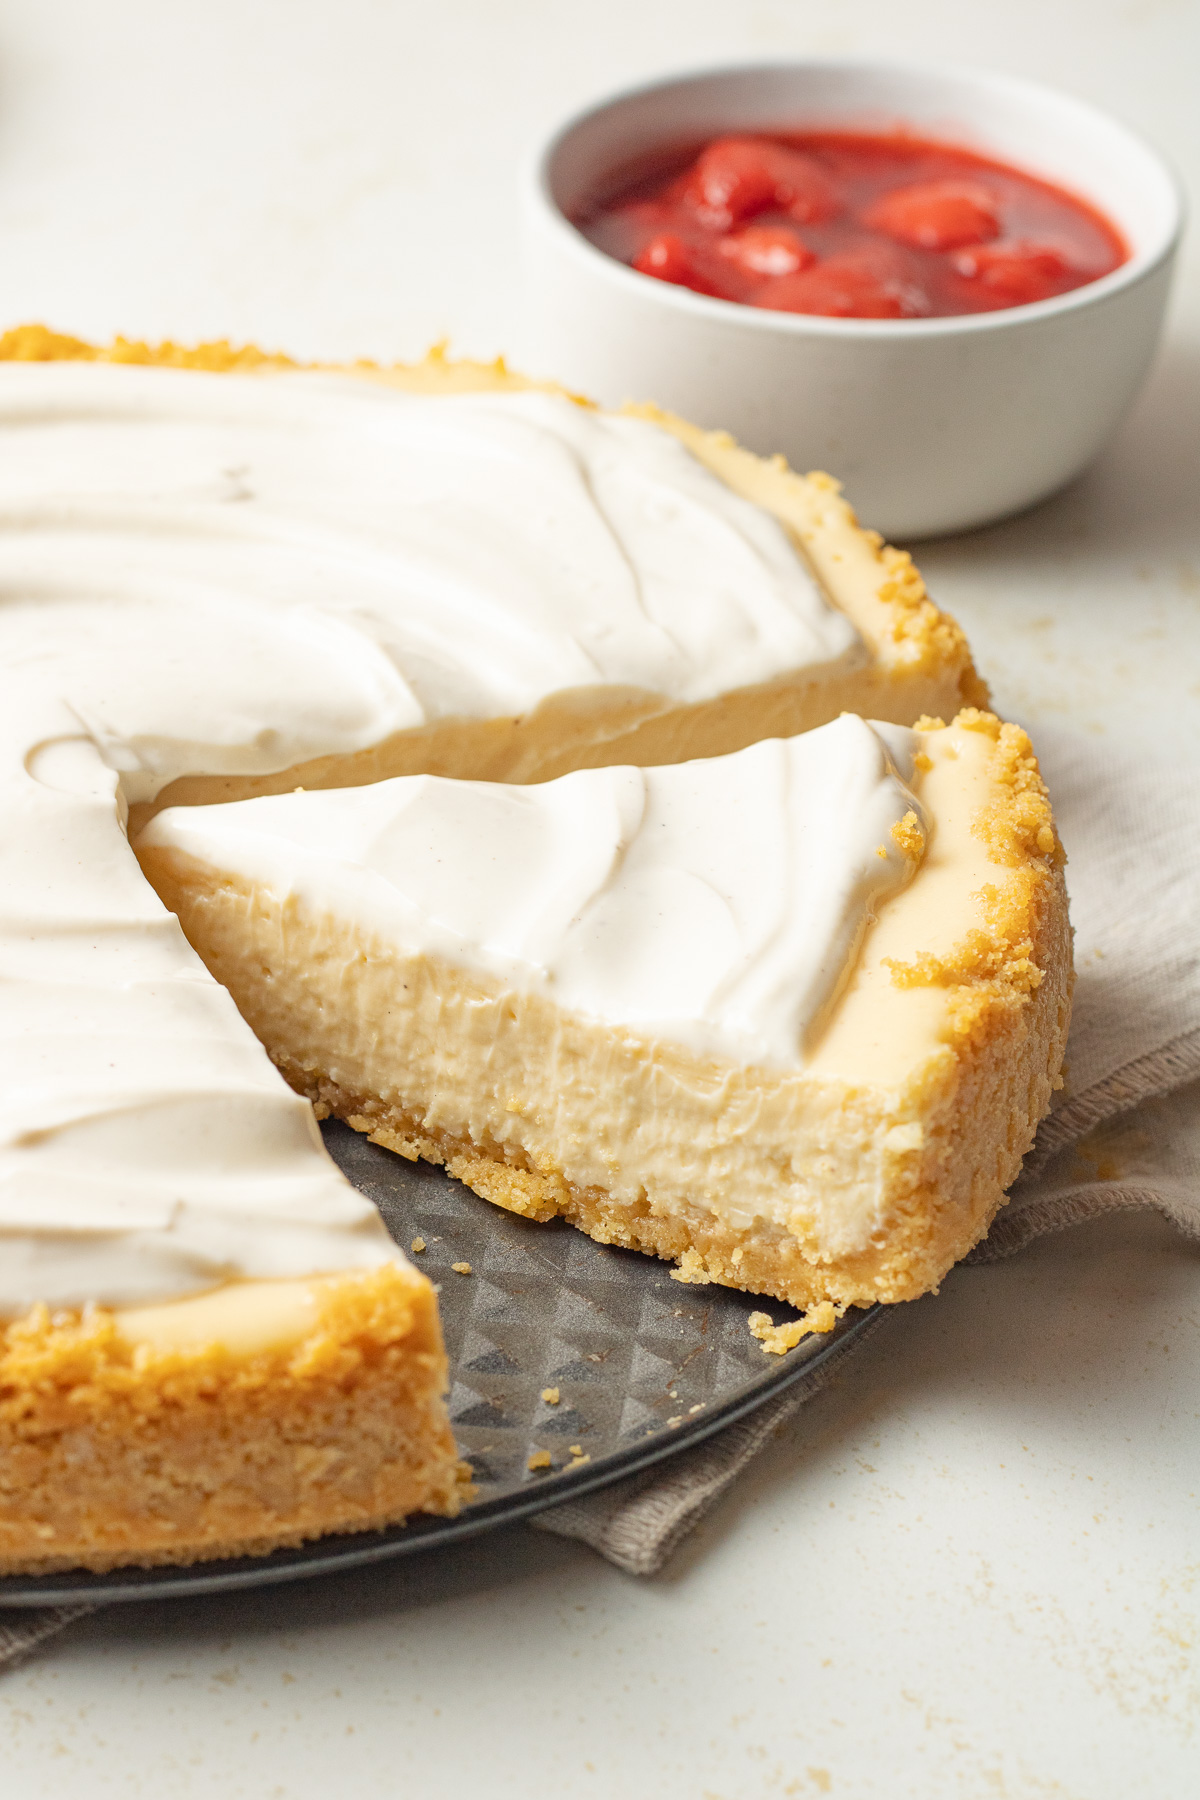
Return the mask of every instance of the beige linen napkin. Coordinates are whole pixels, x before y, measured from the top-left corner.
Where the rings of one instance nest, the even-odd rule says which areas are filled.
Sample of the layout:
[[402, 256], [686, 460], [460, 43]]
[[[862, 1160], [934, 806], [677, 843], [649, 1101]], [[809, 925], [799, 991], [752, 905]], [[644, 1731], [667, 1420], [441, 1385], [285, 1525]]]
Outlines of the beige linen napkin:
[[[970, 1260], [983, 1263], [1014, 1254], [1038, 1236], [1120, 1208], [1155, 1207], [1189, 1235], [1200, 1238], [1200, 791], [1184, 770], [1165, 764], [1123, 764], [1116, 745], [1042, 728], [1035, 738], [1067, 850], [1078, 976], [1066, 1088], [1043, 1127], [1009, 1203]], [[887, 1323], [882, 1312], [864, 1332], [778, 1398], [667, 1464], [537, 1516], [536, 1527], [584, 1542], [632, 1574], [652, 1575], [775, 1431], [836, 1376], [840, 1363]], [[84, 1606], [0, 1612], [0, 1667], [29, 1652], [91, 1608]]]

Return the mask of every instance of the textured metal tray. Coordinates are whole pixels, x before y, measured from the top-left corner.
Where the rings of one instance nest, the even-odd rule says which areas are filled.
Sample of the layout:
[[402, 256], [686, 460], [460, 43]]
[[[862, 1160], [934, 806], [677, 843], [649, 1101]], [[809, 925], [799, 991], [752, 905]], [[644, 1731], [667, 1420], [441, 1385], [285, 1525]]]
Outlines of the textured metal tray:
[[[224, 1590], [302, 1578], [453, 1542], [610, 1483], [689, 1446], [775, 1395], [863, 1326], [871, 1313], [851, 1313], [828, 1335], [808, 1338], [784, 1357], [766, 1356], [746, 1324], [751, 1312], [765, 1305], [776, 1322], [794, 1314], [782, 1305], [714, 1286], [690, 1287], [671, 1280], [669, 1265], [639, 1253], [598, 1245], [563, 1222], [533, 1224], [489, 1205], [438, 1169], [409, 1163], [334, 1121], [323, 1126], [327, 1146], [348, 1177], [378, 1205], [392, 1235], [406, 1250], [417, 1235], [427, 1242], [418, 1264], [440, 1285], [442, 1318], [451, 1365], [450, 1413], [460, 1450], [473, 1466], [478, 1497], [452, 1521], [423, 1516], [379, 1532], [332, 1536], [266, 1556], [169, 1568], [0, 1578], [0, 1606], [149, 1599]], [[531, 1473], [527, 1462], [536, 1450], [551, 1453], [551, 1469]], [[547, 1387], [559, 1388], [558, 1405], [541, 1400]], [[470, 1276], [452, 1272], [454, 1262], [470, 1263]], [[580, 1463], [570, 1453], [576, 1444], [590, 1460]]]

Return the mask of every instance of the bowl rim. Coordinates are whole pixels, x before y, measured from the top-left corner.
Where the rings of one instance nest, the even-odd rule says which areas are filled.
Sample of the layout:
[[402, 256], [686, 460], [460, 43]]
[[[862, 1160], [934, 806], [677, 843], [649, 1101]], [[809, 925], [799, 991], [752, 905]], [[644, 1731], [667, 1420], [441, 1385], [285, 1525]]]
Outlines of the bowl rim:
[[[616, 283], [633, 297], [713, 323], [760, 333], [896, 343], [1019, 329], [1101, 305], [1151, 276], [1176, 254], [1187, 217], [1186, 193], [1177, 171], [1149, 139], [1116, 115], [1068, 91], [1040, 82], [961, 64], [875, 56], [819, 56], [714, 63], [666, 73], [614, 90], [571, 113], [544, 136], [526, 165], [525, 194], [550, 225], [560, 243], [594, 275]], [[551, 183], [554, 162], [570, 139], [593, 120], [638, 99], [719, 79], [777, 75], [786, 71], [870, 72], [939, 79], [977, 90], [983, 88], [1089, 115], [1127, 140], [1130, 148], [1155, 167], [1168, 203], [1167, 220], [1158, 237], [1108, 274], [1060, 296], [988, 312], [905, 319], [858, 319], [776, 311], [709, 296], [643, 274], [592, 244], [559, 207]]]

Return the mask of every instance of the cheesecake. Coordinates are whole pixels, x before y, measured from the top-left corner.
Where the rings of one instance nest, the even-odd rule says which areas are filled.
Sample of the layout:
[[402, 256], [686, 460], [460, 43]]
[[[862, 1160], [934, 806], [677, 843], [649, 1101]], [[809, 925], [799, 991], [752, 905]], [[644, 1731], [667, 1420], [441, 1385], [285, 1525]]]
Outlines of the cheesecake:
[[160, 812], [135, 841], [143, 869], [196, 950], [295, 1088], [388, 1148], [443, 1165], [485, 1198], [535, 1220], [564, 1216], [597, 1239], [670, 1257], [687, 1280], [720, 1282], [808, 1307], [906, 1300], [927, 1291], [986, 1232], [1059, 1079], [1069, 1009], [1070, 947], [1060, 847], [1027, 737], [988, 714], [970, 711], [911, 731], [849, 715], [809, 733], [701, 762], [581, 771], [532, 788], [409, 776], [342, 793], [302, 793]]
[[[621, 1185], [556, 1174], [547, 1146], [436, 1128], [414, 1087], [411, 1115], [366, 1082], [324, 1099], [336, 1067], [275, 1062], [144, 875], [129, 844], [165, 809], [220, 807], [328, 789], [330, 803], [411, 777], [542, 792], [563, 776], [730, 759], [764, 739], [786, 740], [851, 712], [897, 727], [985, 702], [961, 631], [932, 604], [910, 559], [861, 529], [833, 481], [752, 457], [726, 438], [645, 408], [610, 414], [505, 370], [432, 357], [411, 368], [312, 369], [220, 344], [189, 351], [119, 341], [104, 350], [30, 326], [0, 337], [0, 966], [4, 980], [0, 1146], [0, 1573], [236, 1555], [459, 1506], [462, 1479], [442, 1401], [446, 1375], [434, 1292], [324, 1152], [313, 1108], [349, 1110], [409, 1149], [432, 1144], [455, 1168], [480, 1155], [532, 1212], [552, 1211], [550, 1194], [610, 1194], [613, 1229], [639, 1206]], [[628, 1226], [630, 1239], [672, 1255], [675, 1238]], [[720, 1244], [686, 1243], [716, 1273]], [[528, 1083], [504, 1097], [536, 1112]]]

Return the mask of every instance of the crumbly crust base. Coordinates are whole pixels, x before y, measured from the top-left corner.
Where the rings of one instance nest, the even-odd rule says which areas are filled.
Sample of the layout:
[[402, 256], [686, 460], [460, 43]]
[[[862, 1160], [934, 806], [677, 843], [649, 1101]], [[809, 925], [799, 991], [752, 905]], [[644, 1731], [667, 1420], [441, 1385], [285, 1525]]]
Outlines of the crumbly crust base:
[[400, 1522], [416, 1510], [452, 1516], [461, 1504], [463, 1473], [441, 1401], [447, 1373], [434, 1290], [423, 1276], [400, 1265], [328, 1282], [314, 1328], [300, 1341], [249, 1356], [233, 1356], [221, 1345], [166, 1350], [128, 1341], [108, 1311], [51, 1317], [43, 1306], [0, 1331], [0, 1574], [175, 1564], [269, 1552], [331, 1532], [357, 1532]]

